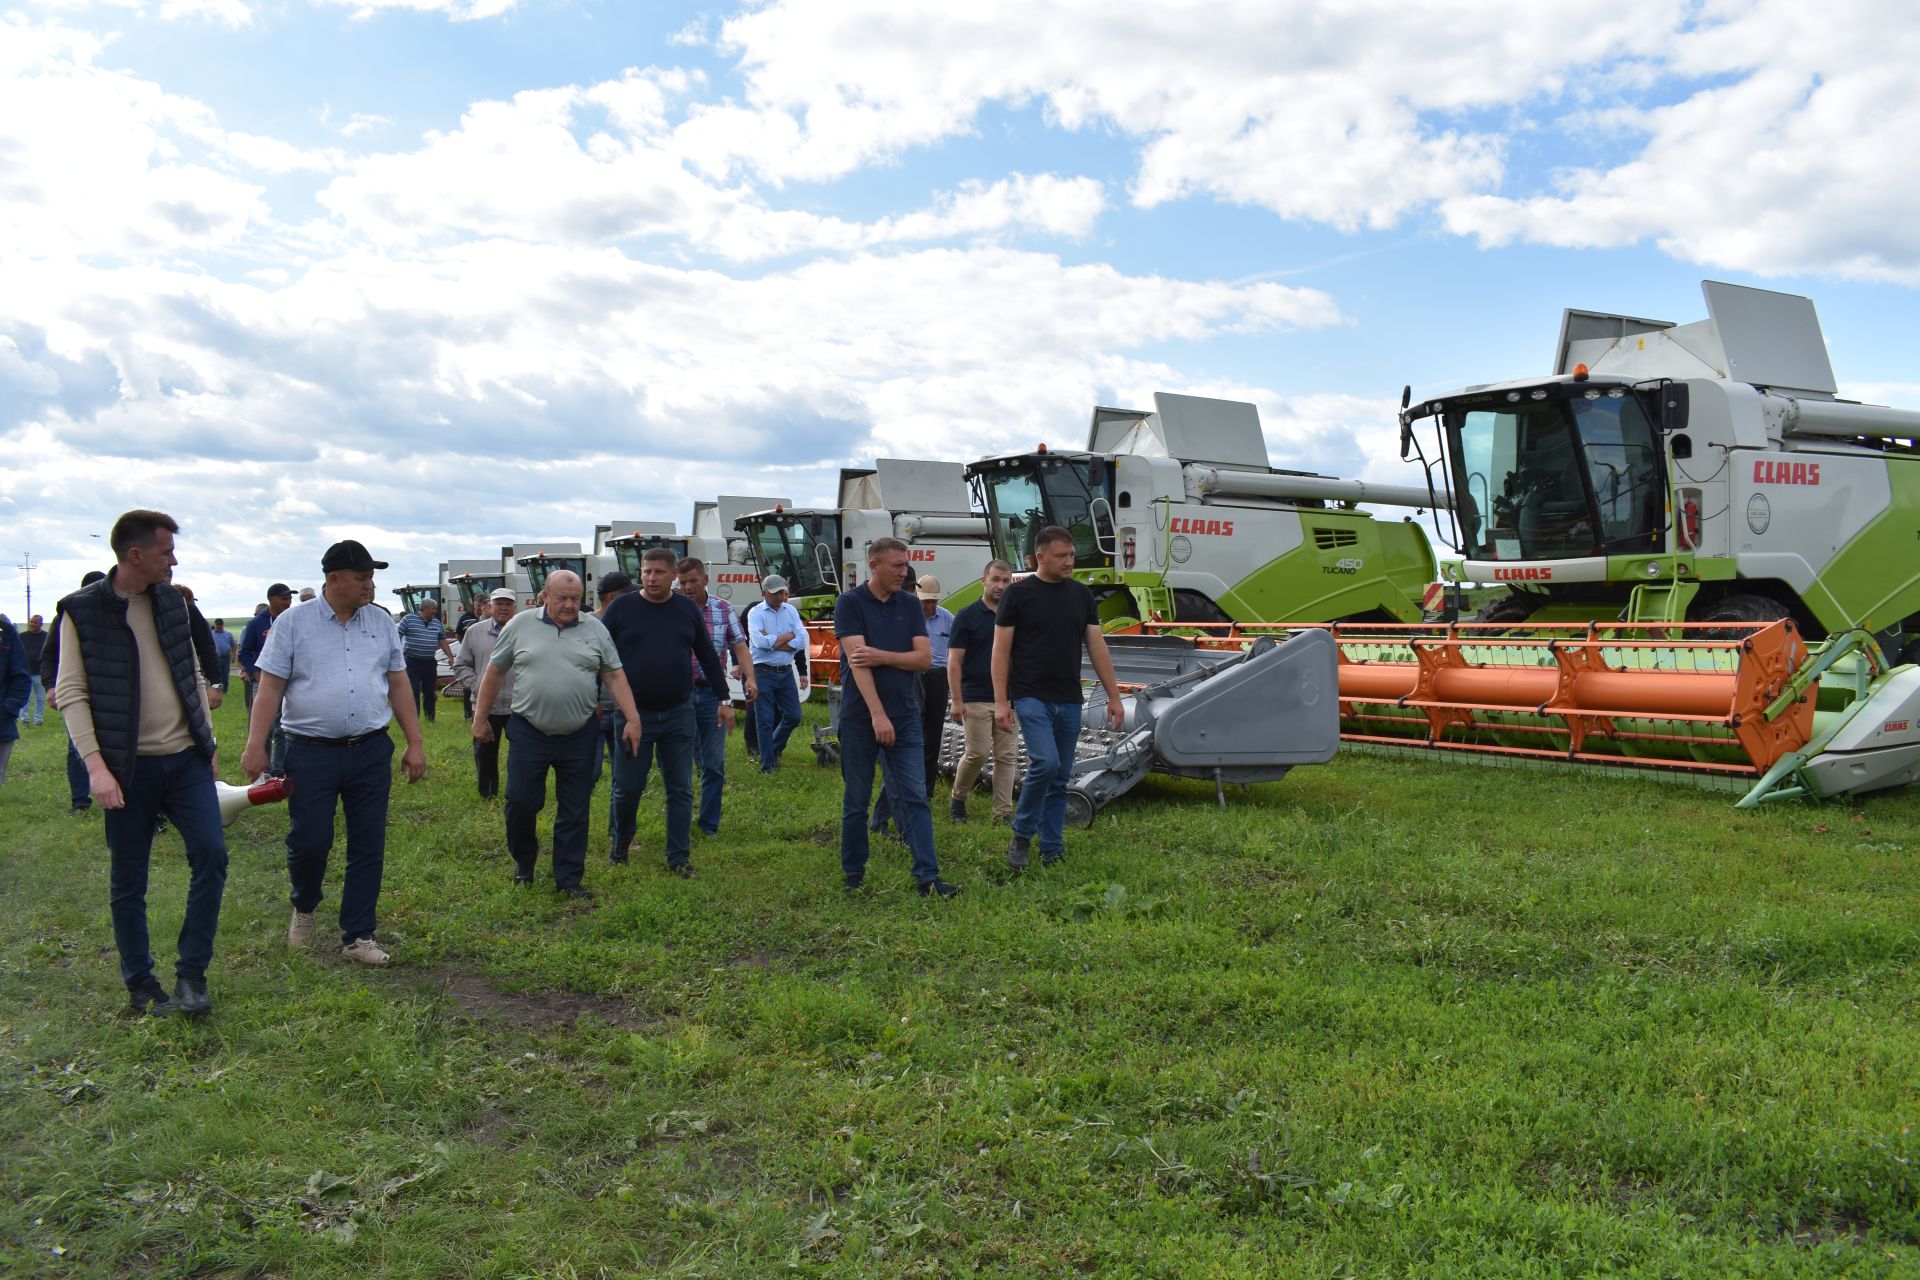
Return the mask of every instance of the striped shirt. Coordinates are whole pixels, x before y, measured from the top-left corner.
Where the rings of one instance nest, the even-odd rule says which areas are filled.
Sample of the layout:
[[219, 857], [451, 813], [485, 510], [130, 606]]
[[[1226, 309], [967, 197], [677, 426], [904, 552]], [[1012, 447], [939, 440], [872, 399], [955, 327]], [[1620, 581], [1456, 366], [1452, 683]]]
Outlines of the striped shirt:
[[404, 645], [405, 655], [409, 658], [425, 658], [433, 656], [445, 635], [445, 628], [436, 617], [431, 623], [416, 613], [409, 613], [398, 623], [398, 633]]
[[281, 724], [286, 732], [304, 737], [337, 738], [353, 737], [385, 727], [391, 719], [388, 674], [406, 670], [402, 648], [391, 613], [377, 604], [362, 605], [344, 625], [324, 598], [293, 605], [275, 621], [259, 660], [259, 669], [287, 681]]
[[[734, 645], [744, 642], [746, 637], [735, 612], [727, 602], [709, 594], [700, 608], [707, 625], [715, 651], [724, 667], [730, 662]], [[696, 656], [691, 657], [696, 685], [706, 685]]]

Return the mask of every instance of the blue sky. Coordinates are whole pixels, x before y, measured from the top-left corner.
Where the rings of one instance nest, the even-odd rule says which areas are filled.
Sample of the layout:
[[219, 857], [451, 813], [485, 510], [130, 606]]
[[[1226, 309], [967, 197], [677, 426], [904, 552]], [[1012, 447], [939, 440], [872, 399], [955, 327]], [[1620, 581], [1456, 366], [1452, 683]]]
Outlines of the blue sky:
[[[1419, 393], [1546, 370], [1563, 306], [1696, 320], [1703, 277], [1806, 293], [1817, 302], [1845, 395], [1920, 406], [1908, 340], [1920, 315], [1920, 215], [1910, 159], [1920, 111], [1902, 72], [1920, 51], [1919, 27], [1895, 4], [1629, 0], [1580, 17], [1518, 0], [1441, 7], [1386, 0], [1207, 0], [1121, 9], [1085, 0], [926, 6], [894, 0], [769, 0], [741, 7], [498, 0], [73, 0], [13, 7], [0, 0], [0, 508], [7, 567], [32, 552], [41, 604], [100, 557], [95, 540], [121, 508], [158, 505], [183, 521], [181, 576], [224, 612], [243, 612], [271, 579], [312, 582], [327, 542], [357, 535], [394, 563], [388, 586], [516, 539], [578, 538], [615, 513], [687, 522], [693, 502], [726, 491], [827, 499], [838, 469], [879, 455], [971, 458], [1044, 440], [1078, 444], [1093, 403], [1147, 404], [1156, 389], [1244, 397], [1259, 403], [1276, 464], [1402, 482], [1390, 415], [1403, 382]], [[21, 611], [19, 573], [0, 568], [0, 609]]]

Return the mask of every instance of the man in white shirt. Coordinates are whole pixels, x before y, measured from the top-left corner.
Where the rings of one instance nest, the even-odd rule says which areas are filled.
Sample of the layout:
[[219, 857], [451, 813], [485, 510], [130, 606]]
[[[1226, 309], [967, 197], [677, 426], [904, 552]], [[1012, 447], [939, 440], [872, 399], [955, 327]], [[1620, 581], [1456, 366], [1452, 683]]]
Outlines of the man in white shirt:
[[358, 541], [346, 540], [329, 547], [322, 560], [325, 581], [321, 597], [289, 608], [275, 621], [259, 659], [259, 686], [241, 767], [251, 777], [266, 770], [266, 740], [277, 716], [286, 739], [289, 828], [286, 840], [293, 912], [288, 932], [288, 946], [302, 950], [312, 943], [333, 837], [336, 801], [346, 817], [346, 862], [339, 917], [343, 958], [368, 966], [386, 965], [391, 956], [374, 939], [392, 773], [389, 723], [397, 718], [407, 744], [401, 761], [411, 784], [426, 775], [424, 751], [401, 641], [392, 614], [374, 603], [374, 571], [385, 568]]
[[797, 610], [788, 601], [788, 584], [780, 574], [769, 574], [762, 580], [762, 602], [749, 610], [747, 618], [748, 643], [759, 695], [751, 706], [757, 719], [758, 749], [762, 772], [771, 772], [778, 767], [785, 746], [801, 720], [799, 685], [795, 671], [796, 656], [803, 665], [807, 661], [808, 643], [805, 625]]

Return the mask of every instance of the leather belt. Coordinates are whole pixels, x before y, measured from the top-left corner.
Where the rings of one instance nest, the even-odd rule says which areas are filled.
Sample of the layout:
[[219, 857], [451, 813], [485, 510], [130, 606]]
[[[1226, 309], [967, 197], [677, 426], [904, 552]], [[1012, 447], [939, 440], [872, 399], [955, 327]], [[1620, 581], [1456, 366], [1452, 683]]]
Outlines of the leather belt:
[[284, 736], [290, 740], [311, 745], [342, 748], [355, 746], [378, 737], [388, 737], [388, 730], [384, 725], [382, 728], [357, 735], [346, 737], [328, 738], [288, 733]]

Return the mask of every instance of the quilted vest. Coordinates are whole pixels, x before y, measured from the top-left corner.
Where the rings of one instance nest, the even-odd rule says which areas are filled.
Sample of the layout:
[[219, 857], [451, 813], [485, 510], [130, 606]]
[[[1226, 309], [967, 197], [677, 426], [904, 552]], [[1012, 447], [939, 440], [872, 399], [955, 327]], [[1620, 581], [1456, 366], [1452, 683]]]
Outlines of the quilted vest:
[[[123, 787], [130, 785], [138, 752], [140, 666], [134, 636], [126, 620], [127, 604], [112, 589], [111, 576], [66, 596], [59, 604], [67, 625], [77, 626], [81, 658], [86, 671], [95, 733], [104, 762]], [[199, 699], [190, 617], [185, 599], [170, 584], [160, 583], [149, 589], [156, 627], [177, 695], [183, 704], [192, 738], [209, 761], [217, 750], [213, 731]]]

